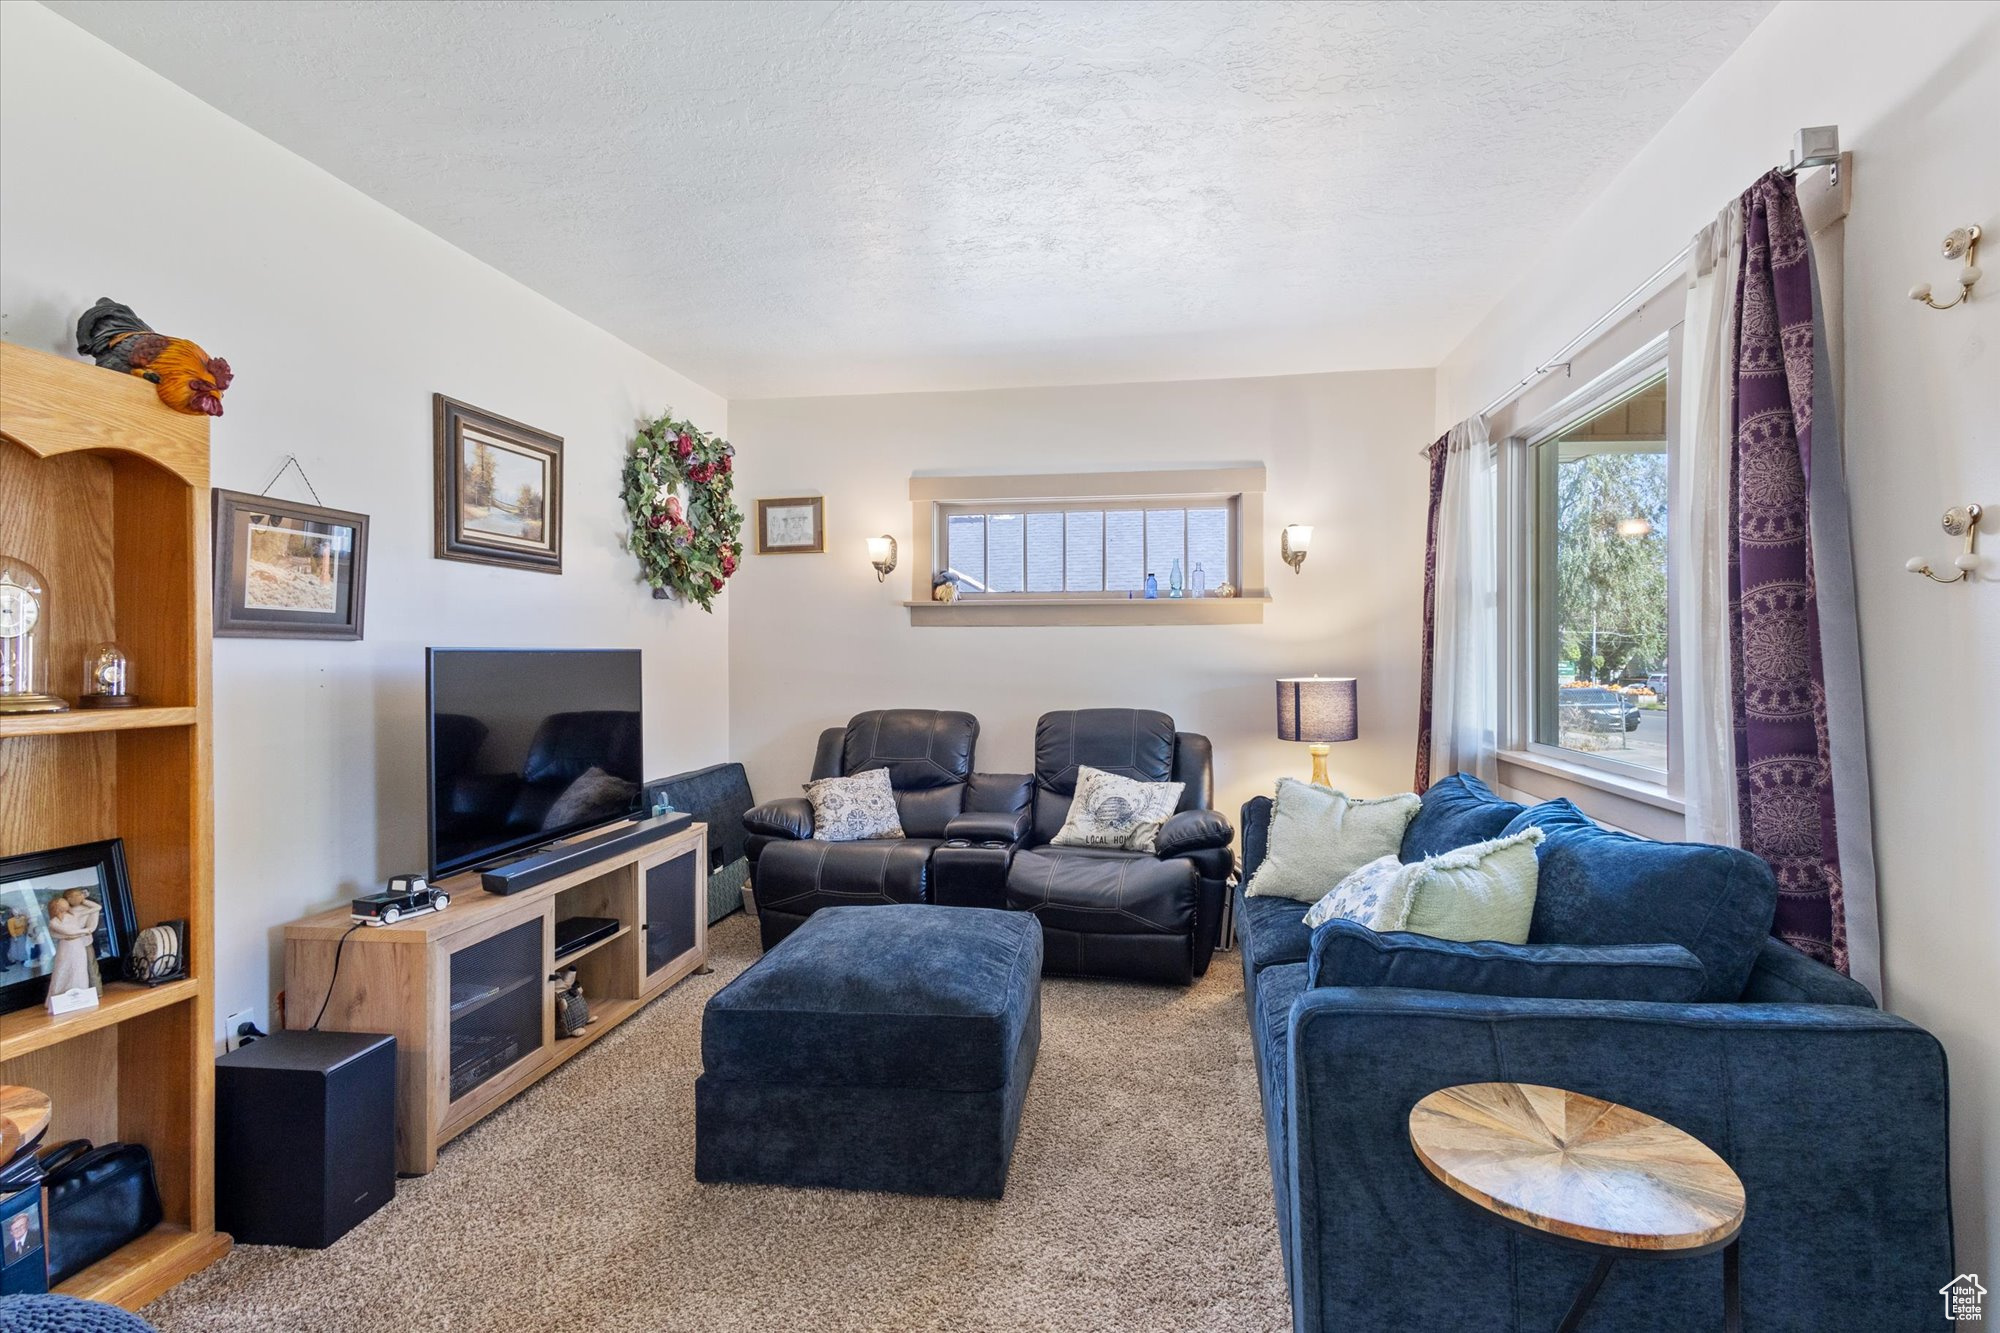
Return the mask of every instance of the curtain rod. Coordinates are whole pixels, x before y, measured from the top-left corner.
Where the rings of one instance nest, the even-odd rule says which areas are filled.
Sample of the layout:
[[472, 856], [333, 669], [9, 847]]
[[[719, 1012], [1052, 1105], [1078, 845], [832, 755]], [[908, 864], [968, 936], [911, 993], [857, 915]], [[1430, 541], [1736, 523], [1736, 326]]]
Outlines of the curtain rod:
[[1630, 305], [1658, 283], [1663, 277], [1686, 261], [1692, 249], [1691, 241], [1583, 330], [1518, 382], [1505, 390], [1476, 414], [1483, 419], [1548, 372], [1567, 365], [1567, 356], [1605, 325], [1624, 313]]
[[[1691, 241], [1580, 333], [1539, 364], [1525, 377], [1505, 390], [1476, 414], [1483, 419], [1547, 373], [1568, 364], [1566, 358], [1597, 331], [1625, 312], [1630, 305], [1689, 257], [1694, 245]], [[1831, 165], [1837, 184], [1840, 158], [1837, 127], [1827, 126], [1800, 130], [1795, 137], [1794, 148], [1788, 161], [1775, 169], [1789, 177], [1811, 167]]]

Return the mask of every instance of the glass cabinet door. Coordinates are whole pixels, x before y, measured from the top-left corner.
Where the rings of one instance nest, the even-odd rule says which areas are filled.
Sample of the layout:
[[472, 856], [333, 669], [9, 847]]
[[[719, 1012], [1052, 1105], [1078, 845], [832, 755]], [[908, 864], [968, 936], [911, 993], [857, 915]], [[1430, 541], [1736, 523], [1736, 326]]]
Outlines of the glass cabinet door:
[[699, 859], [692, 850], [644, 869], [645, 914], [646, 918], [645, 971], [649, 978], [695, 948], [697, 943], [697, 901], [701, 893], [697, 880]]
[[535, 918], [450, 954], [450, 1099], [455, 1101], [540, 1049], [543, 1032], [543, 919]]

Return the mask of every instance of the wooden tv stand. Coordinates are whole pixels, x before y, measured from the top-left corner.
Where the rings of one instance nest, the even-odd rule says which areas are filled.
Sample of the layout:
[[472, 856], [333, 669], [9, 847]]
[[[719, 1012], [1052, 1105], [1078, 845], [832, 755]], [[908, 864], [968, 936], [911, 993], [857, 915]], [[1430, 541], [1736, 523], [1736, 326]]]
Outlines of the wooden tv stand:
[[[434, 1168], [439, 1147], [581, 1051], [706, 961], [707, 826], [695, 823], [668, 838], [608, 858], [509, 897], [486, 893], [476, 872], [438, 882], [453, 897], [447, 909], [386, 926], [355, 926], [344, 906], [294, 922], [285, 928], [286, 1026], [310, 1029], [325, 1002], [322, 1030], [394, 1034], [397, 1041], [397, 1165], [400, 1173], [417, 1176]], [[575, 967], [595, 1021], [577, 1038], [556, 1036], [553, 974]], [[559, 960], [554, 955], [554, 924], [572, 916], [615, 918], [620, 930]]]

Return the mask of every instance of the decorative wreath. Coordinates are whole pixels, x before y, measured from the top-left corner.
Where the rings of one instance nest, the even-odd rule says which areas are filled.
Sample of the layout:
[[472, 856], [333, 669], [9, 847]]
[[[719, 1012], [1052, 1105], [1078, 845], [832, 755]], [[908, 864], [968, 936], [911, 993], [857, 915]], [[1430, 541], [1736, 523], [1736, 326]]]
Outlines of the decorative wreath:
[[665, 416], [648, 424], [635, 439], [624, 469], [623, 496], [631, 530], [629, 543], [656, 598], [674, 594], [707, 610], [737, 567], [743, 516], [733, 501], [733, 445], [686, 422]]

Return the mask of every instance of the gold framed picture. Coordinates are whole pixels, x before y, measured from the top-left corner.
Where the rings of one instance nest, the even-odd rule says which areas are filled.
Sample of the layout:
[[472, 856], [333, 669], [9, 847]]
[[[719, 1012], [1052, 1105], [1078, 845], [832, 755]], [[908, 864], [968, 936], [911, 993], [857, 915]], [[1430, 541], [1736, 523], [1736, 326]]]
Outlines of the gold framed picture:
[[809, 496], [757, 500], [757, 550], [758, 554], [823, 553], [825, 549], [824, 497]]
[[435, 475], [435, 557], [510, 567], [560, 575], [562, 571], [562, 438], [434, 393]]

